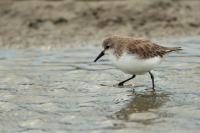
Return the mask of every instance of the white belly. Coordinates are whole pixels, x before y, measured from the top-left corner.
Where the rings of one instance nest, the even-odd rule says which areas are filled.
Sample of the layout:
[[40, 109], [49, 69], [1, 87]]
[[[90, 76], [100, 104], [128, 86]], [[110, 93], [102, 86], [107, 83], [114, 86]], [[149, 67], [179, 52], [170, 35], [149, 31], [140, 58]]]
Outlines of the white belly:
[[159, 57], [159, 56], [147, 59], [141, 59], [139, 58], [135, 55], [125, 54], [118, 58], [117, 58], [111, 54], [109, 54], [109, 57], [110, 59], [116, 67], [120, 69], [124, 72], [130, 74], [140, 75], [145, 73], [148, 72], [154, 68], [158, 65], [159, 65], [162, 59], [162, 58]]

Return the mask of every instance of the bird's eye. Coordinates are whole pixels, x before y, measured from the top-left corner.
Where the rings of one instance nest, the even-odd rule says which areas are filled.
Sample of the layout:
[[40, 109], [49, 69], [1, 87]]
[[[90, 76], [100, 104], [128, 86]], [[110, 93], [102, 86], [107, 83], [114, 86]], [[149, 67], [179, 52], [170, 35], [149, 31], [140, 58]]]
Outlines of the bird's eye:
[[111, 46], [106, 46], [105, 49], [107, 49]]

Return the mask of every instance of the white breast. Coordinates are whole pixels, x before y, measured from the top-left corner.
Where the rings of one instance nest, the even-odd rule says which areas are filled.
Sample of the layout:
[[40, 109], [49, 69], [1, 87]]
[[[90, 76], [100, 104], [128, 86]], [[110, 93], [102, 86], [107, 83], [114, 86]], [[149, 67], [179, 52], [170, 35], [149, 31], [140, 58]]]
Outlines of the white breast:
[[160, 56], [159, 58], [159, 56], [147, 59], [142, 59], [140, 58], [136, 55], [128, 54], [124, 54], [118, 58], [112, 54], [109, 54], [109, 57], [110, 59], [116, 67], [120, 69], [124, 72], [129, 74], [133, 74], [140, 75], [145, 73], [148, 72], [154, 68], [158, 65], [159, 65], [162, 59]]

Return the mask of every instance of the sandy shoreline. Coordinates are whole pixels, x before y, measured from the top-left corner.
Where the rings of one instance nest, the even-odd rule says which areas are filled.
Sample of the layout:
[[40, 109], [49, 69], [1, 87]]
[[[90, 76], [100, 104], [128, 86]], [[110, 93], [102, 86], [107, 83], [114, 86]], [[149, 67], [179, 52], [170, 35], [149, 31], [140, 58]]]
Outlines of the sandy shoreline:
[[142, 0], [133, 0], [120, 1], [112, 0], [108, 1], [86, 0], [42, 0], [38, 1], [32, 0], [27, 1], [17, 0], [12, 0], [8, 1], [0, 1], [0, 13], [1, 17], [0, 22], [0, 47], [14, 47], [18, 48], [37, 47], [63, 47], [67, 45], [71, 45], [80, 44], [87, 45], [87, 42], [98, 42], [104, 37], [109, 34], [116, 34], [154, 38], [154, 37], [185, 36], [192, 36], [200, 35], [200, 8], [200, 1], [194, 0], [190, 1], [172, 0], [165, 1], [157, 0], [150, 1]]

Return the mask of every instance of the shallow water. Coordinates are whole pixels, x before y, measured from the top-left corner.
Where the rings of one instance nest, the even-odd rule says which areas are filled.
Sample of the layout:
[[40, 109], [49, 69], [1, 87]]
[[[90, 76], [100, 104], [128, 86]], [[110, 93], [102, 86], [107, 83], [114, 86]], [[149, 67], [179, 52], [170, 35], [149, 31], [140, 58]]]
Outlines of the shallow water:
[[192, 37], [194, 38], [158, 40], [159, 42], [168, 43], [172, 46], [175, 44], [183, 47], [184, 51], [171, 54], [157, 69], [153, 71], [155, 78], [156, 88], [156, 93], [151, 93], [151, 81], [149, 75], [138, 76], [124, 87], [120, 88], [113, 85], [125, 79], [129, 76], [114, 68], [105, 57], [99, 63], [92, 63], [101, 48], [96, 49], [91, 47], [87, 48], [55, 50], [32, 49], [26, 50], [4, 49], [0, 49], [0, 132], [5, 133], [23, 133], [78, 132], [118, 132], [139, 132], [150, 132], [154, 133], [165, 132], [199, 132], [200, 128], [200, 58], [200, 37]]

